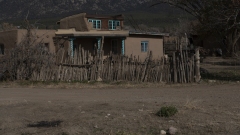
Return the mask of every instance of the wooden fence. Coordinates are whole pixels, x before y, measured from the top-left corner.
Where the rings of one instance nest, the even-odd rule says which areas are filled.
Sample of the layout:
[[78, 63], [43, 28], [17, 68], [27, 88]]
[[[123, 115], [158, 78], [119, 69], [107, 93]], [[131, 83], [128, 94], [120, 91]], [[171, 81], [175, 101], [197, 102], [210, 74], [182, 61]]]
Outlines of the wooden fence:
[[111, 54], [107, 57], [103, 57], [103, 52], [96, 53], [96, 55], [91, 54], [87, 51], [80, 47], [74, 52], [74, 56], [68, 55], [63, 49], [58, 52], [56, 56], [56, 62], [54, 66], [42, 66], [40, 70], [33, 72], [31, 80], [38, 81], [103, 81], [124, 81], [147, 82], [156, 82], [179, 83], [190, 83], [195, 82], [200, 80], [199, 53], [198, 49], [195, 54], [191, 54], [187, 51], [174, 52], [172, 57], [167, 59], [163, 57], [163, 58], [157, 60], [152, 58], [152, 52], [149, 52], [148, 55], [144, 61], [142, 61], [137, 57], [132, 55], [128, 56], [115, 55]]

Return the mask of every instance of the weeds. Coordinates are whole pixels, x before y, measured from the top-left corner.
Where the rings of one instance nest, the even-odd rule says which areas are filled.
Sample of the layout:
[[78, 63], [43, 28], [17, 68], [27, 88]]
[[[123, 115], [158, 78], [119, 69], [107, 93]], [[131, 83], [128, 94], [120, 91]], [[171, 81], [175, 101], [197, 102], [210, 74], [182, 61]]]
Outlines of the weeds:
[[202, 79], [213, 79], [225, 81], [239, 81], [240, 79], [240, 72], [238, 71], [226, 70], [228, 71], [223, 71], [219, 72], [209, 73], [201, 74]]
[[64, 132], [63, 131], [61, 135], [70, 135], [68, 133]]
[[200, 100], [195, 100], [187, 99], [187, 100], [184, 106], [185, 107], [188, 109], [197, 109], [198, 107], [198, 103], [199, 105]]
[[161, 107], [161, 108], [156, 114], [157, 116], [164, 117], [170, 117], [174, 115], [178, 112], [177, 108], [173, 106], [164, 106], [166, 107]]
[[45, 128], [52, 127], [57, 127], [63, 122], [59, 120], [57, 121], [42, 121], [35, 123], [26, 125], [29, 127], [39, 127], [37, 128], [43, 127], [47, 127]]
[[25, 133], [21, 133], [21, 135], [32, 135], [32, 134], [27, 132]]

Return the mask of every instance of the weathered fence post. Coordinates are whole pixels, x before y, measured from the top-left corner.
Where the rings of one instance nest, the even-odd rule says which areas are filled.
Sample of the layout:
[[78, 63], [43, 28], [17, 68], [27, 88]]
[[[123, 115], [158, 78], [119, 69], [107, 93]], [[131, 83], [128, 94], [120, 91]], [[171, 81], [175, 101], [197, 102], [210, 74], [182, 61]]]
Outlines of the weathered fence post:
[[104, 36], [102, 36], [101, 41], [100, 47], [97, 49], [99, 49], [98, 52], [98, 66], [97, 64], [98, 68], [98, 69], [97, 73], [98, 71], [97, 75], [98, 73], [97, 78], [98, 76], [97, 80], [98, 81], [102, 81], [102, 77], [101, 79], [102, 74], [103, 62], [103, 50], [104, 40]]
[[173, 52], [173, 67], [174, 79], [174, 83], [177, 83], [177, 75], [176, 62], [176, 52]]
[[201, 78], [200, 71], [200, 56], [199, 49], [198, 47], [195, 51], [195, 82], [199, 82]]

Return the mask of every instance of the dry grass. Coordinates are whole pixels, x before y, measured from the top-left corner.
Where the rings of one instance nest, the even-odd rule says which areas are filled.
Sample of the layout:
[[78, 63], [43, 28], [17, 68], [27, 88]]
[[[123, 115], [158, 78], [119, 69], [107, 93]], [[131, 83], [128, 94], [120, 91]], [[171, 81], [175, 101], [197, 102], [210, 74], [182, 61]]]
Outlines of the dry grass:
[[202, 107], [200, 107], [200, 105], [202, 101], [198, 99], [192, 99], [188, 97], [186, 100], [186, 104], [185, 102], [184, 107], [187, 109], [202, 109]]
[[13, 82], [0, 82], [0, 88], [14, 88], [18, 87], [25, 88], [41, 88], [56, 89], [54, 88], [61, 89], [77, 89], [88, 88], [92, 89], [113, 88], [149, 88], [168, 87], [180, 87], [198, 85], [194, 83], [192, 84], [175, 84], [157, 83], [149, 83], [131, 82], [124, 81], [110, 82], [105, 82], [107, 81], [101, 82], [94, 82], [96, 81], [90, 82], [49, 82], [51, 81], [45, 82], [27, 81], [15, 81]]

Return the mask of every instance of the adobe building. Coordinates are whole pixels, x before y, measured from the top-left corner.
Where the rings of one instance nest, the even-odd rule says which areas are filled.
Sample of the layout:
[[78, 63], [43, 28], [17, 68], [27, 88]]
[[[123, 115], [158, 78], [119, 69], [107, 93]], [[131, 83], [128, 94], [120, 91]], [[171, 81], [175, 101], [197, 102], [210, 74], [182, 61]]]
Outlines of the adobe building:
[[[21, 42], [26, 35], [27, 34], [27, 30], [25, 29], [12, 29], [14, 30], [0, 31], [0, 55], [4, 55], [8, 53], [12, 49]], [[50, 52], [55, 53], [55, 46], [53, 41], [53, 37], [55, 37], [55, 30], [54, 30], [36, 29], [32, 30], [32, 32], [33, 33], [34, 33], [37, 39], [36, 38], [36, 42], [42, 42], [45, 46]]]
[[131, 33], [127, 30], [124, 30], [124, 19], [123, 15], [117, 15], [113, 16], [107, 15], [90, 15], [85, 13], [81, 13], [76, 15], [70, 16], [62, 19], [57, 23], [61, 26], [56, 32], [56, 38], [65, 39], [64, 46], [66, 50], [72, 50], [70, 51], [65, 51], [69, 53], [68, 55], [74, 56], [73, 51], [80, 46], [92, 54], [94, 53], [94, 49], [100, 49], [102, 41], [103, 45], [104, 56], [110, 55], [110, 53], [114, 54], [118, 54], [130, 56], [131, 55], [138, 56], [142, 59], [145, 59], [147, 55], [147, 52], [152, 51], [153, 53], [153, 59], [159, 58], [163, 56], [163, 35], [159, 34], [143, 33]]

